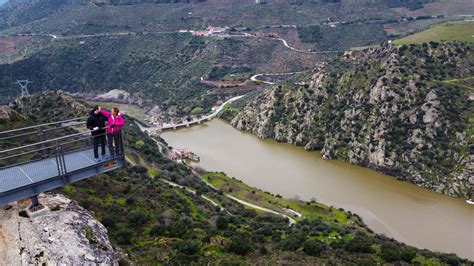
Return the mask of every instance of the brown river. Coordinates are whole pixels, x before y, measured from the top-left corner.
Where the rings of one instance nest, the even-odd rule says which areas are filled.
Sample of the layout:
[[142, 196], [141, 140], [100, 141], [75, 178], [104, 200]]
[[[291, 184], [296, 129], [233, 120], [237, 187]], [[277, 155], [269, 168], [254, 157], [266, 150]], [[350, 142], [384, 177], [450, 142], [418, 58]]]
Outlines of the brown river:
[[392, 177], [380, 174], [372, 170], [333, 160], [329, 161], [322, 160], [319, 152], [307, 152], [302, 148], [287, 144], [278, 143], [272, 140], [262, 140], [249, 133], [240, 132], [221, 120], [215, 119], [209, 123], [184, 129], [162, 133], [162, 137], [174, 148], [189, 148], [201, 157], [201, 161], [196, 164], [210, 171], [222, 171], [260, 189], [280, 194], [286, 197], [306, 200], [315, 199], [320, 202], [349, 210], [360, 215], [368, 226], [376, 232], [389, 236], [416, 247], [451, 253], [474, 260], [474, 206], [466, 204], [464, 200], [448, 197], [417, 186], [396, 180]]

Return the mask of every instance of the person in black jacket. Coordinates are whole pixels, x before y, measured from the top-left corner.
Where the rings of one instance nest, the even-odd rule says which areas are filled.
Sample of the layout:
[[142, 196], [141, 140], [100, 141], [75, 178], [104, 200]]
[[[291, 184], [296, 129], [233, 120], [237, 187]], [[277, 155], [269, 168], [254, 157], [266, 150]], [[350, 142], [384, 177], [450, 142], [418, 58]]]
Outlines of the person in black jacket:
[[91, 111], [89, 117], [87, 121], [87, 128], [91, 130], [91, 134], [93, 137], [94, 156], [96, 161], [99, 162], [101, 161], [98, 154], [98, 148], [100, 143], [101, 149], [101, 153], [102, 159], [106, 159], [106, 138], [105, 125], [107, 118], [101, 113], [101, 109], [99, 106], [95, 106]]

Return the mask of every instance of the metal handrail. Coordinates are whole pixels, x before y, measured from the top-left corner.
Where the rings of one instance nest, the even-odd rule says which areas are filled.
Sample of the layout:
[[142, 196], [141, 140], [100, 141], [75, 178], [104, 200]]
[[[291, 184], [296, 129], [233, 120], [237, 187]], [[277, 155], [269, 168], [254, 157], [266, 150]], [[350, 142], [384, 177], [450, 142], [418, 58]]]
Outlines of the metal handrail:
[[[104, 148], [102, 140], [108, 133], [104, 130], [110, 127], [105, 127], [95, 130], [75, 133], [64, 136], [46, 140], [45, 139], [44, 129], [38, 128], [38, 135], [43, 141], [6, 150], [0, 151], [0, 156], [5, 156], [0, 159], [0, 169], [2, 173], [1, 179], [5, 178], [7, 185], [2, 187], [7, 190], [1, 192], [0, 203], [4, 203], [26, 197], [31, 197], [33, 208], [38, 208], [39, 204], [38, 199], [38, 194], [42, 192], [46, 191], [102, 173], [126, 166], [123, 136], [122, 131], [118, 132], [120, 140], [112, 145], [109, 139], [109, 148], [110, 152], [109, 157], [104, 160], [92, 160], [92, 148], [94, 148], [94, 156], [96, 156], [99, 147]], [[67, 134], [71, 131], [66, 130], [63, 134]], [[32, 175], [27, 181], [23, 179]], [[25, 141], [31, 141], [31, 139], [25, 139]], [[6, 154], [10, 151], [12, 155]], [[95, 134], [89, 134], [90, 131]], [[104, 132], [96, 132], [102, 130]]]
[[[0, 158], [0, 161], [4, 161], [9, 159], [18, 158], [29, 154], [38, 153], [44, 150], [53, 150], [53, 152], [46, 157], [42, 157], [30, 160], [24, 162], [20, 162], [4, 166], [0, 166], [0, 170], [6, 168], [10, 168], [16, 166], [41, 160], [47, 158], [55, 158], [60, 157], [73, 152], [84, 150], [86, 150], [94, 146], [93, 144], [87, 144], [79, 148], [68, 150], [70, 149], [64, 150], [63, 147], [69, 144], [82, 141], [91, 139], [98, 136], [104, 136], [108, 133], [104, 133], [99, 135], [89, 136], [75, 140], [66, 142], [58, 143], [54, 146], [50, 146], [22, 153], [4, 157]], [[123, 144], [123, 138], [121, 142], [122, 150], [124, 149]], [[121, 139], [123, 136], [121, 134]]]
[[49, 126], [59, 124], [76, 121], [77, 120], [83, 120], [88, 118], [86, 117], [78, 117], [80, 118], [75, 118], [67, 120], [60, 121], [47, 123], [37, 125], [26, 127], [15, 129], [4, 131], [0, 132], [0, 134], [14, 133], [15, 132], [31, 129], [35, 129], [41, 127]]
[[[52, 145], [50, 146], [49, 146], [33, 150], [25, 152], [12, 155], [0, 158], [0, 161], [22, 156], [38, 152], [46, 150], [53, 149], [57, 147], [57, 145]], [[93, 136], [88, 136], [79, 139], [66, 142], [62, 142], [58, 144], [61, 146], [67, 145], [69, 144], [86, 140], [88, 140], [92, 137], [104, 135], [105, 137], [106, 133], [102, 134], [101, 134]], [[19, 147], [17, 148], [21, 148], [23, 147]], [[87, 132], [82, 132], [85, 133]]]
[[12, 155], [7, 156], [5, 157], [1, 157], [0, 160], [1, 161], [17, 157], [19, 157], [34, 153], [39, 152], [41, 151], [55, 148], [57, 146], [48, 146], [43, 148], [37, 149], [30, 151], [25, 152]]
[[[46, 129], [42, 130], [42, 133], [45, 133], [57, 130], [64, 129], [76, 126], [78, 126], [82, 125], [86, 123], [84, 120], [83, 122], [79, 122], [71, 125], [66, 126], [62, 126], [51, 128]], [[0, 137], [0, 141], [5, 140], [13, 139], [27, 136], [32, 135], [38, 134], [38, 131], [31, 131], [33, 132], [29, 132], [21, 134], [3, 137]]]
[[77, 133], [69, 135], [56, 138], [48, 140], [35, 143], [9, 149], [0, 151], [0, 154], [4, 154], [5, 153], [19, 150], [30, 147], [34, 147], [34, 146], [46, 144], [52, 142], [58, 141], [72, 137], [77, 136], [83, 135], [91, 132], [95, 132], [100, 130], [104, 130], [110, 127], [105, 127], [96, 130], [92, 130], [90, 131]]

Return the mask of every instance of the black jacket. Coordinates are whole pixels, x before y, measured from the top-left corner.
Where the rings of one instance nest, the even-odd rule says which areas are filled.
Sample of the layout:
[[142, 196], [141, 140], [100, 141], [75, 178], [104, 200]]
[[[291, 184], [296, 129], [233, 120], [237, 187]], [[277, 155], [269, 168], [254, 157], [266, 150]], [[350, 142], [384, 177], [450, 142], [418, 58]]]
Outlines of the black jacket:
[[89, 117], [87, 121], [87, 128], [91, 130], [92, 130], [96, 127], [100, 127], [98, 128], [102, 130], [93, 131], [92, 133], [93, 137], [94, 135], [105, 134], [105, 126], [107, 119], [103, 114], [99, 113], [100, 114], [96, 114], [93, 112], [91, 112]]

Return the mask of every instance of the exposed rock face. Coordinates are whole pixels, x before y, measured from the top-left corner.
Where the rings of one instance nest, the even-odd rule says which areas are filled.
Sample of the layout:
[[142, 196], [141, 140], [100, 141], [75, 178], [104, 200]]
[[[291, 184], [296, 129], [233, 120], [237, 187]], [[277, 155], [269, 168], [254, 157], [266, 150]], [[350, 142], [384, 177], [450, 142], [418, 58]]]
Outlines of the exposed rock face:
[[25, 118], [20, 114], [10, 108], [10, 107], [3, 105], [4, 106], [0, 106], [0, 121], [15, 121], [24, 120]]
[[51, 209], [49, 213], [33, 218], [27, 218], [19, 216], [19, 211], [25, 207], [21, 204], [13, 205], [8, 210], [0, 209], [0, 265], [94, 265], [98, 264], [111, 265], [118, 265], [118, 256], [110, 244], [105, 227], [75, 202], [68, 199], [61, 195], [48, 194], [40, 196], [40, 202]]
[[388, 45], [359, 52], [353, 52], [325, 67], [317, 69], [307, 82], [310, 86], [290, 85], [278, 86], [262, 92], [231, 121], [232, 125], [241, 130], [251, 131], [261, 138], [273, 138], [278, 141], [304, 146], [307, 150], [320, 149], [324, 159], [338, 159], [377, 170], [448, 195], [466, 197], [469, 189], [468, 177], [473, 176], [474, 156], [472, 152], [472, 123], [473, 105], [466, 86], [456, 86], [451, 80], [461, 80], [472, 75], [473, 54], [470, 47], [463, 44], [442, 44], [432, 43], [428, 45], [395, 47]]

